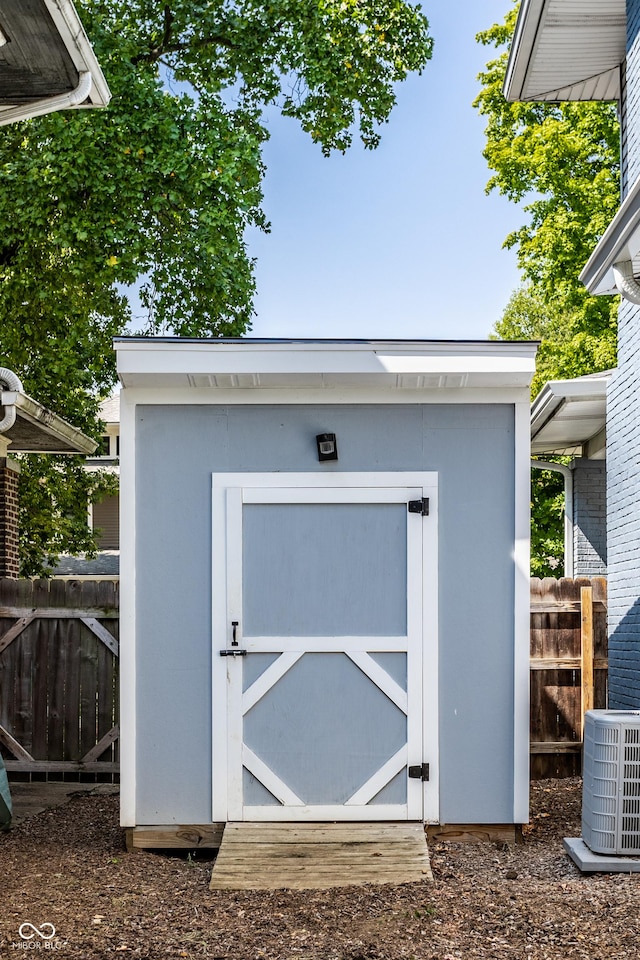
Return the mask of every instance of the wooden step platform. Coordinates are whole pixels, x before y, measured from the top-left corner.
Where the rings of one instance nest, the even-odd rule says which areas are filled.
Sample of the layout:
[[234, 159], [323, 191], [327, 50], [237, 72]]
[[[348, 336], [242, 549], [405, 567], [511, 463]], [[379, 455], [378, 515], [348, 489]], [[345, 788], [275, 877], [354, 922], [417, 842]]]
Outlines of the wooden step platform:
[[301, 889], [322, 888], [370, 883], [402, 883], [433, 880], [430, 865], [424, 825], [420, 823], [227, 823], [212, 874], [210, 889], [261, 890], [291, 888]]

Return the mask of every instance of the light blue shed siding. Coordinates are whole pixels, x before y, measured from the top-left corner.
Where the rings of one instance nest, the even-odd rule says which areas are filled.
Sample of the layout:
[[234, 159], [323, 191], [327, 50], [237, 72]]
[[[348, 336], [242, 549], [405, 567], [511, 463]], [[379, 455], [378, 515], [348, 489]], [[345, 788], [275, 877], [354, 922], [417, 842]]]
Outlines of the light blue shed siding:
[[[446, 822], [511, 822], [513, 813], [514, 413], [512, 405], [228, 406], [140, 406], [136, 412], [137, 559], [137, 818], [139, 823], [202, 823], [211, 819], [211, 475], [216, 472], [437, 471], [439, 476], [440, 728], [441, 821]], [[314, 435], [325, 430], [337, 433], [340, 457], [337, 463], [318, 464]]]

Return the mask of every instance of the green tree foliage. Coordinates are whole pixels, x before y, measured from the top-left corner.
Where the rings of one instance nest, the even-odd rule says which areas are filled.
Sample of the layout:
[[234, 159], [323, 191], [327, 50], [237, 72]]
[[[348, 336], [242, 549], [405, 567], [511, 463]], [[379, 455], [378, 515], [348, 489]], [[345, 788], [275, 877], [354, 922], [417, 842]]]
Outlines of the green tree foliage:
[[[500, 321], [494, 326], [494, 335], [501, 339], [541, 339], [533, 391], [534, 397], [546, 380], [580, 376], [616, 366], [617, 297], [591, 297], [579, 280], [579, 274], [619, 206], [619, 132], [615, 106], [607, 103], [509, 103], [502, 92], [510, 44], [517, 16], [517, 1], [503, 21], [477, 36], [479, 43], [498, 50], [479, 77], [482, 87], [474, 105], [487, 120], [484, 155], [492, 172], [487, 187], [522, 205], [527, 221], [505, 239], [505, 246], [515, 248], [524, 283], [512, 296]], [[562, 513], [558, 497], [563, 485], [557, 474], [533, 471], [532, 517], [532, 563], [537, 575], [556, 575], [563, 550]]]
[[[243, 240], [248, 226], [269, 229], [262, 211], [263, 145], [268, 136], [261, 114], [272, 104], [299, 122], [324, 153], [346, 150], [358, 136], [366, 148], [374, 148], [395, 101], [395, 85], [413, 71], [421, 71], [432, 53], [427, 21], [419, 6], [400, 0], [174, 0], [165, 4], [139, 0], [77, 0], [78, 9], [114, 96], [107, 110], [57, 113], [0, 130], [0, 213], [4, 225], [0, 241], [0, 363], [16, 371], [32, 395], [97, 438], [97, 408], [115, 381], [111, 340], [132, 322], [125, 286], [137, 284], [148, 317], [143, 332], [196, 336], [235, 336], [250, 328], [254, 287], [253, 267]], [[36, 573], [41, 557], [92, 549], [92, 540], [79, 519], [87, 498], [103, 490], [105, 478], [83, 474], [77, 464], [40, 457], [23, 470], [23, 572]]]
[[532, 514], [531, 537], [531, 576], [542, 577], [557, 577], [563, 574], [564, 534], [564, 477], [557, 471], [534, 469], [531, 476], [531, 506]]

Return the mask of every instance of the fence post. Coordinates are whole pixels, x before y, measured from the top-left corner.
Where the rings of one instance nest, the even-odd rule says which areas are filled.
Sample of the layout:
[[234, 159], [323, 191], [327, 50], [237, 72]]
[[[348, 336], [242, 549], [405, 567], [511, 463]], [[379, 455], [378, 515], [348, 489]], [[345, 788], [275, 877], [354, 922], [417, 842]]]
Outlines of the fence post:
[[582, 587], [580, 592], [581, 612], [581, 699], [582, 703], [581, 712], [581, 740], [584, 741], [584, 718], [586, 711], [593, 709], [594, 705], [594, 642], [593, 619], [593, 597], [592, 586]]

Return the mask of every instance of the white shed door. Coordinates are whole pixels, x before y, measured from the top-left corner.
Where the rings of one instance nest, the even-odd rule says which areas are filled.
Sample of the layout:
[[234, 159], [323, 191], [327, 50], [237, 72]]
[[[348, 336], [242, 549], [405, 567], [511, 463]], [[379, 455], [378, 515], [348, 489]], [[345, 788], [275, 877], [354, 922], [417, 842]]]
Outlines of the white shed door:
[[227, 490], [227, 644], [216, 652], [227, 675], [228, 820], [339, 820], [422, 819], [424, 783], [409, 766], [422, 766], [423, 537], [427, 535], [429, 519], [408, 511], [408, 502], [422, 500], [424, 489], [413, 487], [236, 488]]

